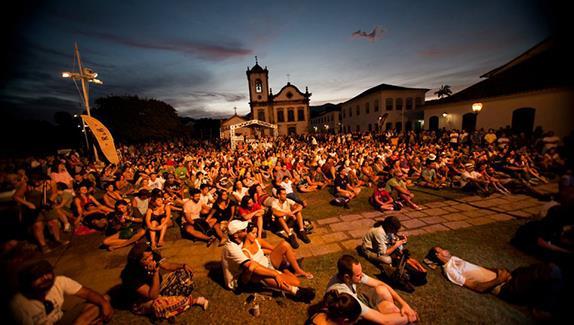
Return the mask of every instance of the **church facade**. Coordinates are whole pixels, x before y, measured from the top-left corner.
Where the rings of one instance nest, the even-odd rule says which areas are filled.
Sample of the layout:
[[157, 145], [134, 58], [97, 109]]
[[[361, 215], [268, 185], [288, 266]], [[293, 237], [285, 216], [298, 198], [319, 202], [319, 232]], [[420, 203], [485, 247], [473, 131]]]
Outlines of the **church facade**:
[[[279, 135], [306, 134], [309, 132], [310, 122], [310, 112], [309, 103], [311, 94], [306, 87], [304, 94], [297, 87], [288, 82], [277, 94], [273, 94], [272, 90], [269, 86], [268, 71], [267, 67], [261, 68], [256, 59], [256, 63], [252, 68], [248, 68], [246, 72], [249, 86], [249, 101], [252, 119], [256, 119], [277, 125]], [[271, 135], [272, 131], [267, 129], [261, 131], [266, 135]]]

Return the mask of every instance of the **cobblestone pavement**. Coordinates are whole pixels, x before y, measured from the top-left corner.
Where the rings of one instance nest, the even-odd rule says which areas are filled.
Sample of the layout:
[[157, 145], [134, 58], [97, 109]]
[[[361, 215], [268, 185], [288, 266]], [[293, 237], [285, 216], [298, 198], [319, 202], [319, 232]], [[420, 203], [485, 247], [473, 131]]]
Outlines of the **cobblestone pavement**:
[[[314, 230], [309, 236], [311, 240], [311, 244], [305, 244], [300, 241], [300, 247], [295, 251], [298, 257], [320, 256], [345, 250], [353, 249], [360, 243], [362, 235], [370, 228], [375, 221], [383, 219], [388, 216], [393, 215], [399, 218], [403, 226], [402, 232], [410, 236], [414, 236], [443, 231], [447, 231], [513, 219], [537, 217], [546, 203], [525, 195], [512, 195], [506, 196], [495, 194], [488, 197], [472, 196], [463, 197], [459, 199], [436, 201], [422, 205], [423, 210], [419, 211], [404, 207], [401, 211], [385, 212], [372, 211], [355, 214], [325, 218], [313, 222]], [[184, 239], [179, 239], [162, 249], [162, 254], [167, 257], [189, 256], [195, 269], [205, 269], [209, 262], [219, 262], [221, 248], [216, 245], [208, 248], [199, 243], [193, 244]], [[549, 184], [538, 188], [544, 192], [551, 193], [558, 191], [556, 184]], [[277, 243], [282, 239], [270, 233], [267, 240], [272, 243]]]

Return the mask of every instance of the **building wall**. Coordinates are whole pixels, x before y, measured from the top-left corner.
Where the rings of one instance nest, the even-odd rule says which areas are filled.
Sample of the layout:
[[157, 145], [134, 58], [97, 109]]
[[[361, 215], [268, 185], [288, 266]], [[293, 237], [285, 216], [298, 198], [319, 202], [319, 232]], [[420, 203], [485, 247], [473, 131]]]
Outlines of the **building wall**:
[[[310, 131], [315, 133], [315, 127], [317, 128], [317, 132], [327, 132], [327, 131], [331, 132], [340, 133], [340, 127], [339, 122], [342, 126], [342, 123], [340, 118], [341, 114], [340, 111], [331, 111], [315, 117], [311, 119]], [[329, 128], [324, 128], [326, 124]]]
[[[356, 98], [341, 104], [341, 113], [343, 128], [346, 131], [357, 131], [357, 125], [360, 131], [369, 131], [369, 124], [374, 132], [378, 126], [378, 118], [387, 112], [389, 114], [383, 126], [384, 130], [389, 122], [393, 126], [391, 127], [396, 128], [398, 122], [401, 128], [405, 130], [405, 124], [410, 122], [414, 130], [417, 120], [415, 112], [420, 112], [425, 96], [425, 90], [411, 89], [413, 90], [384, 90]], [[412, 109], [407, 109], [406, 106], [409, 97], [412, 101]], [[391, 100], [390, 110], [387, 110], [387, 99]], [[398, 109], [398, 105], [402, 100], [402, 109]], [[378, 100], [378, 111], [375, 104]], [[357, 116], [357, 105], [359, 109], [359, 113]], [[367, 114], [367, 103], [369, 108]], [[351, 110], [351, 115], [348, 111]]]
[[[438, 105], [428, 105], [424, 111], [424, 128], [428, 130], [430, 117], [439, 116], [439, 128], [449, 128], [462, 129], [462, 115], [472, 112], [472, 104], [479, 101], [484, 105], [477, 117], [476, 127], [485, 129], [492, 128], [497, 129], [512, 124], [513, 111], [520, 108], [530, 107], [535, 109], [534, 127], [541, 126], [546, 131], [553, 131], [560, 136], [564, 136], [570, 133], [574, 128], [574, 95], [571, 89], [552, 89], [500, 97]], [[446, 119], [442, 116], [444, 112], [448, 113]]]

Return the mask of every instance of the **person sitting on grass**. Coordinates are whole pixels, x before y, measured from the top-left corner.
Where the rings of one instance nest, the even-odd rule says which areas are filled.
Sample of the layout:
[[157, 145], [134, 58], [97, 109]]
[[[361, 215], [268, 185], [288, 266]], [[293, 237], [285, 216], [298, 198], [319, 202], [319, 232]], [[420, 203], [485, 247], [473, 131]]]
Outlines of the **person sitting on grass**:
[[238, 213], [241, 218], [246, 221], [254, 223], [257, 227], [257, 238], [265, 238], [267, 233], [264, 233], [263, 229], [265, 209], [259, 204], [254, 202], [254, 201], [249, 195], [245, 195], [242, 200], [239, 208], [238, 209]]
[[164, 200], [162, 196], [152, 196], [148, 210], [145, 217], [145, 221], [146, 227], [149, 233], [151, 244], [152, 249], [155, 249], [164, 245], [164, 239], [166, 231], [167, 231], [168, 223], [171, 217], [171, 205], [164, 205]]
[[479, 293], [489, 292], [511, 303], [522, 304], [528, 304], [532, 306], [534, 316], [547, 318], [560, 302], [559, 298], [563, 287], [562, 273], [559, 267], [552, 263], [540, 263], [524, 267], [520, 267], [511, 272], [504, 268], [487, 268], [474, 264], [452, 255], [448, 250], [435, 246], [430, 249], [426, 259], [441, 266], [445, 275], [449, 281], [457, 285], [465, 287]]
[[68, 186], [62, 182], [58, 182], [50, 198], [51, 203], [52, 201], [51, 210], [47, 213], [52, 213], [58, 216], [58, 218], [62, 224], [64, 232], [71, 232], [71, 225], [69, 221], [73, 216], [71, 212], [71, 206], [73, 202], [74, 198], [73, 193], [68, 190]]
[[310, 311], [310, 316], [305, 325], [325, 325], [348, 324], [355, 324], [359, 319], [361, 312], [361, 306], [356, 298], [346, 293], [339, 293], [335, 290], [326, 292], [323, 299], [313, 311]]
[[303, 208], [307, 208], [307, 204], [303, 199], [299, 198], [293, 187], [293, 182], [292, 182], [290, 177], [288, 176], [284, 176], [279, 186], [285, 189], [287, 194], [287, 198], [288, 198], [303, 206]]
[[[351, 295], [354, 299], [358, 301], [361, 307], [360, 317], [366, 321], [378, 324], [404, 324], [416, 322], [419, 318], [417, 312], [410, 307], [402, 297], [393, 289], [383, 282], [370, 277], [363, 273], [361, 264], [356, 258], [350, 255], [343, 255], [337, 262], [338, 273], [332, 277], [327, 286], [327, 292], [334, 290], [340, 294], [345, 293]], [[363, 284], [366, 288], [360, 287], [358, 292], [357, 285]]]
[[379, 181], [372, 195], [369, 199], [369, 201], [374, 208], [380, 211], [394, 211], [394, 201], [390, 193], [385, 190], [385, 182]]
[[283, 187], [278, 190], [278, 197], [272, 204], [272, 212], [277, 222], [288, 238], [289, 242], [294, 249], [298, 248], [299, 246], [295, 235], [287, 223], [290, 219], [296, 221], [298, 228], [297, 234], [302, 241], [307, 244], [311, 242], [306, 233], [303, 222], [303, 217], [301, 212], [303, 207], [287, 197], [286, 191]]
[[440, 189], [446, 187], [446, 178], [442, 179], [437, 173], [436, 168], [436, 163], [432, 162], [434, 163], [429, 163], [425, 164], [421, 173], [421, 176], [418, 183], [419, 186], [434, 189]]
[[354, 187], [350, 185], [347, 168], [342, 168], [336, 177], [334, 182], [335, 192], [336, 195], [345, 197], [351, 200], [357, 197], [361, 190], [359, 187]]
[[[191, 268], [186, 264], [168, 262], [157, 252], [153, 251], [146, 243], [138, 243], [129, 251], [127, 263], [121, 273], [121, 285], [125, 301], [121, 302], [131, 307], [132, 312], [141, 315], [153, 314], [157, 318], [170, 318], [184, 311], [193, 305], [200, 305], [204, 311], [208, 308], [209, 301], [201, 296], [196, 297], [192, 296], [193, 287], [193, 273]], [[161, 271], [170, 272], [163, 275]]]
[[[264, 255], [263, 247], [259, 241], [255, 242], [255, 248], [249, 241], [256, 240], [253, 235], [252, 240], [247, 239], [248, 233], [247, 229], [249, 222], [238, 220], [232, 220], [228, 227], [228, 232], [230, 239], [225, 245], [222, 254], [222, 264], [224, 275], [225, 287], [231, 290], [236, 290], [241, 288], [250, 284], [262, 284], [266, 287], [271, 289], [280, 290], [292, 296], [296, 300], [308, 303], [315, 298], [315, 290], [311, 288], [300, 287], [300, 280], [292, 272], [283, 272], [278, 270], [286, 260], [291, 266], [298, 265], [294, 256], [293, 252], [287, 243], [283, 241], [275, 247], [265, 244], [265, 249], [270, 250], [269, 257]], [[245, 245], [251, 257], [250, 259], [243, 249]], [[304, 271], [300, 270], [301, 275], [305, 275]], [[244, 244], [247, 240], [247, 245]]]
[[474, 193], [478, 193], [486, 196], [489, 192], [487, 189], [488, 181], [479, 173], [475, 171], [475, 167], [474, 163], [470, 162], [464, 165], [464, 170], [461, 174], [461, 189], [466, 192]]
[[72, 279], [64, 276], [56, 276], [52, 266], [47, 260], [41, 260], [25, 266], [19, 271], [19, 292], [12, 298], [11, 305], [13, 320], [18, 324], [57, 324], [64, 316], [63, 306], [67, 295], [78, 297], [88, 302], [74, 322], [74, 324], [90, 324], [110, 322], [114, 311], [108, 300], [108, 298], [91, 289], [84, 286]]
[[22, 177], [18, 183], [12, 198], [15, 201], [20, 205], [22, 218], [23, 222], [31, 226], [32, 233], [39, 246], [41, 253], [47, 253], [51, 252], [46, 240], [45, 233], [46, 225], [50, 230], [56, 242], [62, 245], [66, 245], [70, 242], [61, 238], [57, 214], [52, 213], [48, 213], [47, 202], [50, 187], [48, 181], [41, 179], [40, 175], [33, 174], [29, 179]]
[[225, 226], [232, 220], [235, 215], [236, 207], [234, 203], [230, 200], [228, 192], [224, 191], [221, 191], [218, 198], [211, 209], [206, 221], [215, 231], [215, 235], [219, 240], [219, 246], [223, 246], [228, 239], [224, 232]]
[[[407, 235], [398, 235], [398, 232], [402, 226], [399, 219], [395, 216], [390, 216], [381, 221], [377, 221], [362, 238], [362, 244], [359, 248], [359, 253], [375, 265], [381, 268], [387, 276], [392, 278], [393, 272], [399, 267], [404, 247], [408, 240]], [[415, 259], [408, 256], [406, 258], [406, 267], [408, 271], [416, 272], [422, 274], [426, 277], [426, 270], [423, 265]]]
[[404, 204], [401, 202], [404, 202], [414, 209], [417, 210], [422, 210], [422, 208], [415, 204], [413, 200], [415, 196], [407, 187], [405, 180], [405, 175], [401, 172], [397, 172], [394, 176], [388, 180], [385, 187], [386, 191], [392, 194], [396, 194], [398, 198], [397, 202], [401, 205]]
[[204, 211], [210, 211], [209, 207], [203, 202], [201, 200], [201, 193], [196, 189], [190, 189], [190, 198], [183, 203], [183, 216], [181, 222], [181, 227], [183, 232], [195, 239], [207, 242], [208, 248], [216, 239], [216, 237], [212, 235], [212, 228], [215, 223], [215, 219], [211, 219], [212, 224], [210, 224], [201, 216]]
[[128, 202], [124, 200], [120, 200], [115, 203], [115, 211], [112, 215], [113, 221], [109, 222], [108, 225], [107, 237], [102, 241], [109, 251], [112, 251], [119, 248], [128, 246], [136, 242], [144, 236], [146, 231], [142, 228], [143, 222], [143, 218], [137, 218], [132, 215], [132, 209]]
[[[84, 180], [80, 184], [78, 189], [76, 198], [74, 200], [77, 216], [75, 225], [79, 227], [79, 223], [83, 223], [84, 225], [93, 229], [101, 230], [105, 228], [107, 224], [106, 214], [113, 212], [113, 209], [107, 207], [102, 204], [89, 193], [89, 190], [92, 185], [89, 181]], [[78, 230], [78, 227], [75, 228]]]

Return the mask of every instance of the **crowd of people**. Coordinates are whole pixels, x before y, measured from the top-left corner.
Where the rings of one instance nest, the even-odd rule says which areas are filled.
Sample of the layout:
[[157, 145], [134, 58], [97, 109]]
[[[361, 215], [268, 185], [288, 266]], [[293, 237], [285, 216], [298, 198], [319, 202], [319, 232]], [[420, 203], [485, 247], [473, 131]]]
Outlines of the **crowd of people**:
[[[179, 282], [191, 277], [189, 266], [163, 262], [157, 250], [166, 244], [165, 235], [169, 227], [178, 227], [183, 238], [223, 246], [222, 264], [227, 288], [235, 290], [244, 285], [258, 285], [287, 293], [297, 300], [308, 302], [315, 297], [315, 289], [301, 286], [301, 280], [314, 277], [297, 263], [296, 252], [301, 243], [311, 244], [305, 213], [308, 203], [298, 194], [325, 190], [351, 204], [364, 188], [373, 188], [373, 194], [368, 199], [375, 210], [388, 211], [410, 208], [421, 211], [412, 187], [457, 190], [480, 195], [522, 193], [541, 199], [551, 199], [536, 190], [535, 185], [546, 183], [555, 175], [567, 173], [566, 160], [559, 147], [560, 139], [551, 133], [513, 134], [510, 129], [465, 131], [443, 129], [435, 131], [383, 132], [376, 134], [313, 134], [296, 137], [262, 138], [255, 142], [239, 143], [235, 151], [222, 142], [183, 140], [118, 146], [121, 164], [101, 165], [73, 151], [51, 156], [2, 161], [0, 168], [0, 182], [4, 198], [15, 203], [18, 229], [7, 229], [2, 239], [3, 251], [13, 248], [12, 240], [19, 233], [29, 234], [42, 253], [47, 254], [57, 245], [69, 245], [67, 232], [77, 236], [101, 232], [102, 246], [110, 251], [135, 244], [130, 253], [122, 278], [140, 302], [136, 311], [168, 315], [174, 310], [184, 310], [195, 304], [207, 309], [208, 301], [202, 297], [192, 298], [189, 290], [162, 285], [159, 268], [172, 272]], [[339, 262], [339, 272], [330, 287], [342, 289], [336, 294], [329, 294], [329, 302], [346, 300], [353, 311], [366, 319], [404, 323], [416, 321], [417, 315], [395, 291], [384, 283], [361, 274], [359, 263], [350, 256]], [[384, 247], [373, 243], [389, 234], [396, 235], [397, 224], [390, 222], [375, 225], [362, 245], [362, 254], [375, 263], [391, 264], [383, 252], [394, 250], [401, 245], [394, 243]], [[353, 286], [359, 282], [375, 289], [366, 299], [374, 303], [368, 311], [360, 300], [360, 311], [346, 296], [356, 294]], [[285, 239], [274, 246], [265, 241], [268, 230]], [[171, 295], [187, 299], [166, 299], [157, 304], [157, 296]], [[68, 283], [71, 295], [80, 292], [77, 283]], [[409, 262], [413, 267], [425, 269], [414, 261]], [[104, 305], [100, 298], [92, 300]]]

